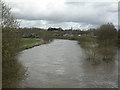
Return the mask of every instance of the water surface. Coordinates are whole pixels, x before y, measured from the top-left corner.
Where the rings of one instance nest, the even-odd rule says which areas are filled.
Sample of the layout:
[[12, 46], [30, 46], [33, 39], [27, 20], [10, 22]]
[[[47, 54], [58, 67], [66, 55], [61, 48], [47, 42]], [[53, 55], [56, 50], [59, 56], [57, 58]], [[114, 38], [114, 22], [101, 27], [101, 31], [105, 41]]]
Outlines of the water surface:
[[28, 75], [26, 79], [22, 81], [21, 82], [19, 87], [28, 88], [113, 88], [118, 87], [118, 73], [117, 56], [113, 63], [103, 63], [99, 65], [92, 65], [87, 61], [83, 58], [85, 58], [81, 48], [77, 41], [67, 40], [54, 40], [52, 43], [48, 44], [46, 44], [32, 48], [33, 49], [24, 50], [19, 56], [19, 60], [28, 68], [27, 73]]

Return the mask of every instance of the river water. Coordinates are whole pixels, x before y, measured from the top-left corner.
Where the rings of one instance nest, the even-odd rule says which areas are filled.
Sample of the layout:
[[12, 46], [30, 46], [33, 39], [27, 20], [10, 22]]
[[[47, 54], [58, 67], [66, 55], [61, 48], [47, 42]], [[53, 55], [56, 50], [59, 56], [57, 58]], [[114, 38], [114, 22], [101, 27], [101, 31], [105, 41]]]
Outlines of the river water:
[[19, 87], [24, 88], [117, 88], [118, 86], [118, 59], [116, 55], [116, 60], [115, 61], [111, 63], [104, 63], [97, 65], [93, 65], [89, 64], [89, 62], [84, 59], [85, 56], [83, 52], [82, 53], [82, 49], [80, 46], [77, 41], [67, 40], [61, 40], [57, 39], [59, 40], [55, 40], [49, 44], [46, 44], [42, 45], [26, 50], [22, 51], [18, 58], [21, 62], [28, 68], [26, 73], [28, 74], [26, 78], [20, 82], [20, 83]]

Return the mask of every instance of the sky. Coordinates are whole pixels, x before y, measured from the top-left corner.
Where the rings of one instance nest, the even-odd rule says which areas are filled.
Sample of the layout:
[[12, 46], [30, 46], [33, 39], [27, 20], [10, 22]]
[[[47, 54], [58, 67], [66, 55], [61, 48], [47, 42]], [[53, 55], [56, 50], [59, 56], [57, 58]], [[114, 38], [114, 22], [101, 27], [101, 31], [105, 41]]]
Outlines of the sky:
[[50, 27], [54, 27], [56, 28], [60, 27], [64, 29], [70, 29], [71, 27], [74, 29], [79, 29], [84, 30], [92, 28], [96, 28], [103, 24], [105, 24], [109, 22], [114, 24], [117, 28], [118, 24], [118, 1], [120, 0], [4, 0], [5, 4], [11, 8], [11, 12], [13, 16], [17, 18], [18, 22], [20, 23], [20, 27], [27, 27], [32, 28], [30, 27], [44, 28], [46, 29]]

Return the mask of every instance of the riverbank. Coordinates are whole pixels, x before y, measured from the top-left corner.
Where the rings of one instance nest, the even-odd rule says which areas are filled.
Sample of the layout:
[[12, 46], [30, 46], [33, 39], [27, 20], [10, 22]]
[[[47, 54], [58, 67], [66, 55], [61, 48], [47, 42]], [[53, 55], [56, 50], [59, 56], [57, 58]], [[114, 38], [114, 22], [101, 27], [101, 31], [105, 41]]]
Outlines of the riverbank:
[[[13, 88], [14, 86], [14, 88], [18, 87], [19, 83], [19, 81], [24, 80], [26, 77], [25, 73], [26, 73], [27, 68], [24, 66], [23, 66], [21, 62], [17, 60], [17, 56], [14, 58], [15, 57], [3, 58], [9, 61], [9, 64], [8, 62], [6, 63], [5, 64], [3, 68], [3, 71], [5, 71], [1, 73], [5, 76], [4, 77], [2, 80], [2, 87], [5, 88]], [[48, 43], [48, 42], [38, 38], [22, 38], [21, 41], [20, 49], [23, 50], [31, 48], [39, 45]]]
[[78, 45], [79, 43], [81, 46], [85, 46], [84, 45], [89, 43], [92, 42], [97, 42], [96, 39], [96, 37], [90, 36], [71, 36], [73, 37], [67, 36], [59, 36], [57, 37], [53, 37], [56, 39], [63, 39], [70, 40], [74, 40], [78, 41]]
[[22, 38], [21, 41], [22, 42], [21, 49], [23, 50], [35, 47], [36, 46], [37, 46], [48, 43], [48, 42], [45, 41], [41, 39], [37, 38]]

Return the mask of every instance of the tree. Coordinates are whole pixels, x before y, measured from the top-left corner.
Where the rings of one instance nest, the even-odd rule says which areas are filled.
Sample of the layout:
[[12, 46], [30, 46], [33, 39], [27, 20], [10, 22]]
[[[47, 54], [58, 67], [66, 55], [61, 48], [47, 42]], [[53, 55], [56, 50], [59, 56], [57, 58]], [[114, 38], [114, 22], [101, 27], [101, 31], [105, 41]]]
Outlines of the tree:
[[18, 77], [18, 75], [21, 75], [19, 74], [24, 72], [20, 72], [21, 68], [22, 65], [21, 65], [15, 57], [16, 55], [20, 50], [20, 39], [19, 32], [17, 28], [18, 27], [18, 23], [16, 19], [11, 15], [10, 8], [7, 7], [4, 3], [0, 1], [0, 2], [2, 6], [2, 16], [1, 20], [2, 18], [2, 24], [1, 22], [2, 28], [2, 77], [3, 75], [2, 80], [2, 86], [3, 88], [8, 87], [13, 87], [11, 86], [13, 77], [14, 79]]
[[39, 31], [38, 35], [40, 36], [38, 37], [42, 39], [46, 42], [48, 42], [52, 40], [53, 38], [53, 36], [51, 32], [49, 31], [41, 30], [42, 31]]
[[5, 5], [5, 4], [1, 2], [2, 4], [1, 3], [2, 7], [2, 21], [1, 25], [2, 23], [2, 28], [9, 27], [10, 28], [14, 28], [18, 27], [19, 24], [18, 23], [16, 19], [11, 15], [10, 10], [12, 10]]
[[113, 24], [108, 24], [110, 23], [102, 25], [101, 25], [99, 29], [98, 27], [97, 35], [97, 39], [100, 46], [107, 46], [105, 47], [111, 46], [116, 44], [117, 34], [117, 30], [115, 28]]
[[97, 36], [98, 48], [100, 54], [102, 58], [102, 60], [106, 61], [107, 62], [113, 60], [114, 57], [116, 52], [116, 47], [117, 35], [117, 31], [114, 26], [115, 25], [111, 24], [107, 23], [109, 24], [105, 24], [101, 26], [100, 27], [97, 32]]

